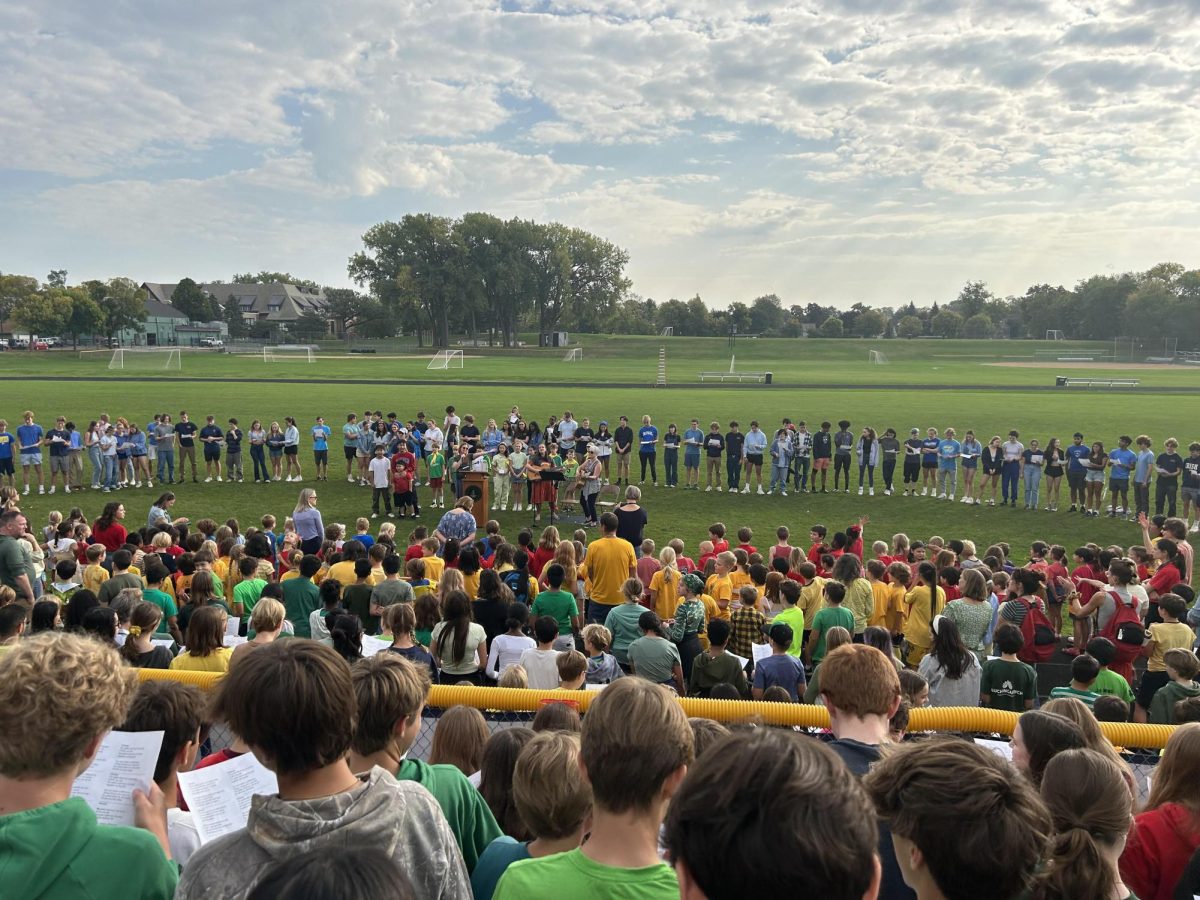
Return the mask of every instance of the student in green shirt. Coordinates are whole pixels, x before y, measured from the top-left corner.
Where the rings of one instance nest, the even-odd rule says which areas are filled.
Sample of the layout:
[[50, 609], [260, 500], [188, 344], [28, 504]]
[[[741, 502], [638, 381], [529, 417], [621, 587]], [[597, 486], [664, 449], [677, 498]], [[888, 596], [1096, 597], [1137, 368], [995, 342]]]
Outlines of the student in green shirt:
[[1116, 647], [1108, 638], [1098, 637], [1090, 640], [1086, 646], [1086, 653], [1095, 658], [1100, 665], [1100, 671], [1091, 688], [1092, 691], [1102, 696], [1107, 695], [1117, 696], [1132, 708], [1134, 701], [1134, 694], [1128, 681], [1120, 674], [1112, 671], [1108, 667], [1116, 657]]
[[1001, 654], [999, 659], [987, 659], [983, 665], [980, 686], [980, 704], [985, 707], [1020, 713], [1032, 708], [1037, 695], [1037, 675], [1033, 667], [1019, 660], [1016, 655], [1024, 645], [1024, 638], [1019, 628], [1011, 623], [1001, 623], [996, 630], [992, 644]]
[[241, 607], [243, 621], [248, 623], [251, 614], [255, 605], [261, 597], [263, 588], [267, 585], [265, 579], [255, 578], [260, 560], [249, 557], [244, 557], [238, 561], [239, 571], [241, 579], [233, 588], [233, 601], [235, 608]]
[[842, 605], [846, 591], [845, 585], [837, 581], [829, 580], [824, 587], [824, 594], [827, 605], [816, 613], [812, 622], [807, 650], [814, 666], [822, 661], [826, 653], [826, 635], [832, 627], [843, 627], [853, 634], [855, 618], [853, 612]]
[[1068, 686], [1059, 686], [1052, 689], [1048, 699], [1072, 697], [1081, 701], [1091, 710], [1094, 706], [1095, 700], [1100, 696], [1091, 689], [1100, 669], [1100, 664], [1092, 657], [1085, 653], [1076, 657], [1072, 662], [1072, 680]]
[[371, 600], [374, 588], [370, 582], [372, 571], [371, 561], [364, 557], [355, 561], [355, 583], [346, 587], [342, 593], [342, 601], [347, 611], [359, 617], [366, 635], [375, 635], [379, 633], [381, 616], [371, 614]]
[[171, 636], [178, 644], [183, 645], [183, 636], [178, 624], [178, 609], [172, 596], [161, 589], [170, 575], [166, 567], [158, 563], [153, 563], [147, 567], [146, 575], [147, 589], [143, 591], [143, 599], [160, 607], [164, 613], [157, 629], [158, 634]]
[[535, 598], [530, 611], [534, 618], [541, 616], [552, 616], [558, 622], [559, 638], [555, 643], [554, 649], [560, 650], [574, 649], [573, 635], [578, 634], [582, 626], [577, 602], [574, 595], [561, 589], [565, 576], [565, 570], [562, 565], [555, 563], [547, 567], [545, 575], [549, 590], [540, 592]]
[[422, 714], [431, 685], [430, 672], [396, 653], [380, 653], [356, 663], [351, 671], [358, 713], [349, 759], [352, 771], [365, 774], [377, 765], [401, 780], [419, 783], [437, 800], [460, 848], [468, 873], [474, 869], [481, 853], [502, 834], [490, 809], [480, 793], [454, 765], [432, 765], [406, 755], [422, 729]]
[[0, 759], [0, 868], [4, 897], [67, 900], [82, 897], [134, 900], [172, 900], [178, 879], [178, 867], [171, 861], [163, 793], [153, 785], [149, 796], [136, 790], [133, 799], [135, 827], [99, 825], [95, 814], [83, 799], [70, 796], [75, 780], [94, 759], [105, 735], [123, 722], [138, 686], [136, 670], [125, 665], [113, 647], [75, 634], [42, 633], [23, 640], [0, 658], [0, 735], [4, 735]]
[[534, 837], [529, 842], [520, 842], [506, 835], [496, 838], [481, 855], [471, 877], [474, 900], [491, 900], [497, 883], [509, 866], [518, 860], [537, 859], [573, 850], [580, 846], [592, 802], [591, 787], [579, 775], [580, 738], [577, 734], [551, 730], [538, 733], [521, 749], [513, 773], [511, 790], [516, 811]]
[[581, 770], [593, 793], [592, 822], [588, 842], [578, 849], [542, 858], [513, 862], [504, 873], [493, 895], [496, 900], [558, 900], [562, 898], [678, 900], [680, 893], [675, 871], [658, 857], [658, 840], [664, 814], [693, 760], [693, 735], [685, 714], [670, 690], [638, 678], [622, 678], [606, 687], [591, 704], [584, 719], [581, 746]]
[[[779, 592], [784, 602], [784, 609], [777, 613], [772, 623], [780, 622], [789, 625], [792, 629], [793, 635], [802, 635], [804, 631], [804, 611], [797, 604], [799, 599], [801, 587], [796, 581], [785, 579], [779, 584]], [[803, 641], [795, 640], [786, 652], [791, 656], [800, 657], [804, 651]]]
[[1176, 725], [1175, 705], [1179, 701], [1200, 696], [1200, 685], [1193, 681], [1200, 672], [1200, 661], [1192, 651], [1184, 648], [1174, 648], [1164, 652], [1164, 661], [1170, 681], [1154, 693], [1149, 712], [1149, 720], [1151, 724]]
[[311, 637], [309, 618], [312, 612], [322, 607], [318, 586], [311, 580], [321, 569], [321, 560], [315, 555], [307, 554], [301, 559], [298, 577], [281, 582], [284, 604], [287, 611], [287, 619], [292, 623], [294, 636], [299, 637]]

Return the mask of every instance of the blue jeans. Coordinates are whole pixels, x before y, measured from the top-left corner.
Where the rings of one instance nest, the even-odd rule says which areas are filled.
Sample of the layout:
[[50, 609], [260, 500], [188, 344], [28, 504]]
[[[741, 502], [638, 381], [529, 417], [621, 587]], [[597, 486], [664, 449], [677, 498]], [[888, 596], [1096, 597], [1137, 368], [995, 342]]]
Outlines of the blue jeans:
[[270, 481], [270, 473], [265, 459], [264, 446], [260, 444], [250, 444], [250, 455], [252, 460], [255, 480]]
[[782, 491], [786, 491], [788, 484], [788, 468], [785, 466], [772, 466], [771, 471], [770, 492], [773, 493], [778, 485]]
[[864, 464], [859, 465], [858, 485], [861, 489], [863, 485], [864, 473], [866, 473], [869, 486], [873, 488], [873, 482], [875, 466]]
[[1043, 474], [1042, 469], [1035, 466], [1026, 466], [1024, 473], [1024, 480], [1025, 484], [1024, 497], [1024, 501], [1025, 505], [1036, 509], [1039, 502], [1039, 496], [1040, 484]]
[[104, 472], [103, 479], [103, 486], [111, 489], [117, 487], [117, 476], [118, 468], [116, 456], [103, 456], [103, 468]]
[[158, 453], [157, 466], [157, 477], [160, 482], [165, 481], [169, 483], [174, 481], [175, 465], [175, 453], [173, 449], [168, 450], [160, 449]]
[[586, 605], [586, 624], [599, 624], [603, 625], [608, 615], [615, 607], [614, 605], [601, 604], [588, 598]]
[[666, 449], [663, 458], [665, 474], [665, 481], [668, 486], [675, 486], [678, 482], [678, 450]]
[[807, 486], [811, 460], [809, 456], [795, 458], [792, 463], [794, 475], [794, 486], [796, 490], [804, 490]]
[[93, 488], [99, 487], [102, 482], [104, 471], [104, 466], [100, 449], [98, 445], [92, 445], [88, 450], [88, 456], [92, 471], [91, 479]]
[[727, 486], [729, 490], [737, 490], [740, 484], [741, 468], [741, 462], [740, 458], [734, 457], [727, 457]]
[[1014, 505], [1018, 495], [1018, 480], [1021, 464], [1017, 461], [1005, 461], [1002, 466], [1001, 477], [1002, 496], [1004, 501], [1012, 500]]

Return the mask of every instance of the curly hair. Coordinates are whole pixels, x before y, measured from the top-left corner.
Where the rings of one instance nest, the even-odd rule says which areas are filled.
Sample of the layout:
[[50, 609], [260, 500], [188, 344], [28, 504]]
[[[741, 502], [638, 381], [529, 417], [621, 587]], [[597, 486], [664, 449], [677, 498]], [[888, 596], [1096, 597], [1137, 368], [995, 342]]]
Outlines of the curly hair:
[[0, 732], [6, 736], [0, 744], [0, 774], [10, 778], [44, 778], [75, 768], [83, 760], [88, 744], [124, 721], [137, 686], [136, 671], [124, 665], [114, 648], [88, 637], [67, 634], [41, 633], [22, 641], [0, 660]]

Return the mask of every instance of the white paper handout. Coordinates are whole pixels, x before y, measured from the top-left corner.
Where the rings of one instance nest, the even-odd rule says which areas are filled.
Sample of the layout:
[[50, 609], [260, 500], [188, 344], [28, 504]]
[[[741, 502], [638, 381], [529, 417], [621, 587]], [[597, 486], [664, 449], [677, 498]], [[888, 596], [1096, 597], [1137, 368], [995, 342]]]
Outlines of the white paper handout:
[[747, 658], [742, 657], [727, 650], [726, 651], [727, 654], [738, 660], [740, 668], [744, 669], [750, 660]]
[[378, 653], [392, 646], [392, 642], [369, 636], [364, 635], [362, 639], [362, 654], [364, 658], [372, 657]]
[[95, 813], [100, 824], [134, 827], [133, 790], [138, 789], [149, 793], [164, 734], [163, 730], [131, 733], [114, 731], [105, 736], [92, 763], [75, 781], [70, 795], [82, 798]]
[[763, 644], [752, 644], [752, 655], [756, 664], [763, 659], [772, 655], [771, 645], [768, 642]]
[[987, 739], [976, 739], [976, 744], [989, 750], [1007, 760], [1012, 762], [1012, 748], [1010, 742]]
[[228, 616], [225, 632], [226, 637], [236, 637], [239, 635], [240, 625], [240, 618], [233, 616]]
[[252, 753], [245, 753], [236, 758], [197, 770], [179, 773], [178, 778], [180, 788], [191, 812], [202, 844], [223, 836], [246, 826], [252, 797], [279, 793], [275, 774], [261, 765]]

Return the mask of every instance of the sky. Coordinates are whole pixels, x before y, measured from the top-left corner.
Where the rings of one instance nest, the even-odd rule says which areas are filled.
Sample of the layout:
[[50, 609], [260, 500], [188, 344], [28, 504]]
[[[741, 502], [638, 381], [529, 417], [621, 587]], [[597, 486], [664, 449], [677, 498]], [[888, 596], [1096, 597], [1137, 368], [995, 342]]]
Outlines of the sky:
[[629, 250], [633, 291], [660, 301], [699, 295], [712, 306], [775, 292], [788, 304], [927, 305], [952, 299], [967, 280], [983, 280], [998, 294], [1021, 294], [1033, 283], [1073, 284], [1091, 275], [1142, 269], [1167, 260], [1200, 267], [1200, 0], [836, 0], [785, 4], [745, 0], [498, 0], [290, 0], [284, 3], [59, 0], [0, 4], [0, 271], [37, 275], [65, 267], [71, 281], [124, 275], [139, 281], [222, 280], [242, 271], [283, 270], [330, 285], [349, 285], [345, 265], [371, 224], [420, 211], [453, 217], [476, 210], [584, 227]]

